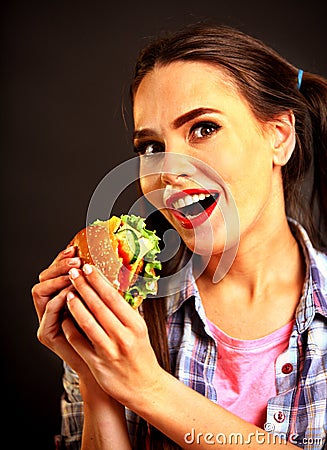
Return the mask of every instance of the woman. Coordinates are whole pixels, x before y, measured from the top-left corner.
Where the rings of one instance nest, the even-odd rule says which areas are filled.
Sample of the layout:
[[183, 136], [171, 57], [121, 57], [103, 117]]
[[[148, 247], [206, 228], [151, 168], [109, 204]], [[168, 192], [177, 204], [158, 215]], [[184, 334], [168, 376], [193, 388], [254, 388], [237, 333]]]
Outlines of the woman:
[[[188, 27], [172, 36], [154, 42], [140, 53], [131, 90], [135, 128], [133, 145], [141, 160], [140, 184], [144, 195], [158, 207], [155, 192], [161, 195], [161, 214], [178, 232], [186, 248], [184, 254], [203, 264], [196, 275], [190, 270], [184, 273], [185, 282], [179, 293], [144, 303], [142, 315], [134, 312], [91, 265], [82, 267], [73, 247], [62, 251], [50, 266], [40, 274], [40, 283], [33, 287], [33, 296], [40, 323], [38, 338], [65, 361], [62, 441], [66, 448], [100, 449], [159, 448], [203, 448], [219, 444], [231, 449], [246, 443], [251, 449], [283, 446], [321, 449], [326, 447], [327, 350], [326, 257], [323, 251], [326, 223], [326, 152], [327, 82], [321, 77], [298, 70], [261, 42], [229, 27]], [[68, 316], [61, 318], [65, 304], [93, 345], [80, 334]], [[304, 181], [313, 185], [310, 199], [300, 192]], [[227, 253], [228, 268], [217, 277], [217, 269]], [[174, 274], [179, 268], [170, 262], [164, 274]], [[211, 194], [203, 202], [203, 193]]]

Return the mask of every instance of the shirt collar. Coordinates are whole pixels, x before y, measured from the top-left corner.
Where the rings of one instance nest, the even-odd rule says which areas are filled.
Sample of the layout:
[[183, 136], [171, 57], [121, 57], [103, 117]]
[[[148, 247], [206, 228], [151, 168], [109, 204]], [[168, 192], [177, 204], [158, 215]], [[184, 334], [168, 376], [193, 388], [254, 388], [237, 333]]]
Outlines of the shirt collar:
[[[307, 234], [303, 227], [293, 219], [289, 219], [290, 226], [295, 237], [303, 249], [306, 265], [306, 275], [301, 298], [296, 313], [296, 325], [299, 333], [304, 332], [309, 326], [317, 313], [327, 318], [327, 255], [318, 251], [313, 247]], [[192, 271], [192, 266], [190, 261], [186, 264], [181, 263], [177, 278], [174, 279], [175, 287], [178, 283], [178, 289], [175, 289], [173, 294], [167, 296], [167, 313], [168, 317], [175, 313], [189, 298], [196, 298], [196, 308], [202, 317], [202, 308], [198, 306], [201, 302], [197, 286]], [[182, 261], [185, 261], [187, 252], [186, 252]]]
[[299, 333], [302, 333], [309, 327], [317, 313], [327, 318], [327, 255], [315, 249], [312, 244], [304, 228], [294, 220], [289, 219], [290, 226], [295, 237], [302, 248], [306, 264], [306, 275], [301, 298], [296, 311], [296, 324]]

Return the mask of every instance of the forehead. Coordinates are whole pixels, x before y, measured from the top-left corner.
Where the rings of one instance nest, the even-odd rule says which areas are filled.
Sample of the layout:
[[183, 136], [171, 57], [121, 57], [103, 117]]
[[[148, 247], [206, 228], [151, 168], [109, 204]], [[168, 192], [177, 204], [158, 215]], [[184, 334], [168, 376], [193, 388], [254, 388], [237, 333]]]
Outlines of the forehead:
[[134, 98], [134, 117], [136, 124], [141, 121], [146, 120], [151, 116], [160, 114], [163, 116], [177, 116], [184, 113], [189, 110], [202, 107], [216, 107], [239, 102], [245, 104], [245, 100], [239, 92], [231, 77], [224, 70], [213, 64], [202, 62], [178, 61], [165, 65], [158, 65], [144, 77], [139, 86]]

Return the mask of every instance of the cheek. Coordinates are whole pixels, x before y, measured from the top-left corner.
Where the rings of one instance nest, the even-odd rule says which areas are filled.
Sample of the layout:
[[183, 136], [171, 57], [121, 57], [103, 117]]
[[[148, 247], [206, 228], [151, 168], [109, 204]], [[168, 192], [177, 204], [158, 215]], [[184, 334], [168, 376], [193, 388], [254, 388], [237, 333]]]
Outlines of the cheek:
[[251, 157], [246, 150], [243, 142], [239, 137], [226, 132], [225, 135], [221, 134], [218, 140], [212, 144], [208, 144], [206, 147], [206, 151], [203, 155], [206, 159], [207, 164], [211, 166], [226, 183], [233, 183], [241, 178], [247, 170], [247, 164], [249, 164]]
[[163, 189], [160, 180], [160, 176], [156, 174], [157, 175], [146, 176], [140, 178], [140, 183], [141, 191], [148, 201], [158, 209], [162, 209], [164, 207], [163, 200]]
[[142, 193], [145, 195], [149, 192], [150, 188], [149, 180], [148, 177], [141, 177], [140, 180], [140, 185]]
[[271, 194], [273, 171], [271, 160], [269, 156], [269, 149], [266, 144], [256, 137], [242, 142], [234, 143], [233, 147], [234, 151], [226, 152], [218, 159], [216, 169], [224, 180], [237, 206], [239, 213], [242, 225], [258, 214]]
[[157, 173], [156, 175], [140, 176], [140, 185], [143, 195], [152, 194], [150, 193], [156, 190], [159, 189], [160, 185], [160, 177]]
[[237, 140], [230, 146], [225, 148], [230, 150], [223, 152], [216, 161], [216, 169], [229, 187], [240, 195], [248, 196], [250, 192], [260, 191], [272, 174], [272, 165], [271, 156], [264, 141], [256, 136], [251, 139]]

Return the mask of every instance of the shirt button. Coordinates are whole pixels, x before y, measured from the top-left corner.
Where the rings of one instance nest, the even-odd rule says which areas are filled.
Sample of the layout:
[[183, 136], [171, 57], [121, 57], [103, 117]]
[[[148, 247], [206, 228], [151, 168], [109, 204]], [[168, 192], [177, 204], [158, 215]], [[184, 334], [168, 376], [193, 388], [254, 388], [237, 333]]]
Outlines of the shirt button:
[[276, 422], [280, 423], [284, 422], [285, 418], [285, 414], [281, 411], [279, 411], [274, 414], [274, 418]]
[[282, 366], [282, 373], [285, 374], [290, 374], [293, 370], [293, 365], [291, 363], [287, 363]]

